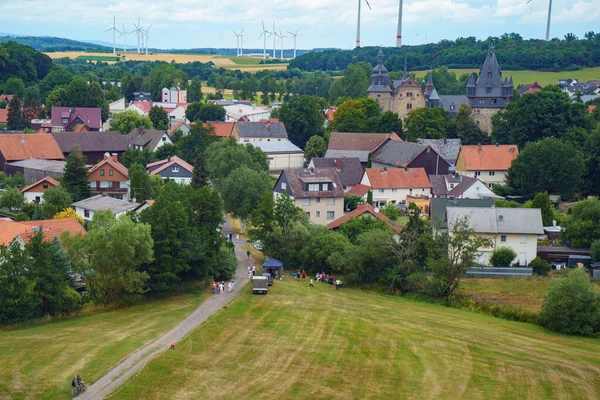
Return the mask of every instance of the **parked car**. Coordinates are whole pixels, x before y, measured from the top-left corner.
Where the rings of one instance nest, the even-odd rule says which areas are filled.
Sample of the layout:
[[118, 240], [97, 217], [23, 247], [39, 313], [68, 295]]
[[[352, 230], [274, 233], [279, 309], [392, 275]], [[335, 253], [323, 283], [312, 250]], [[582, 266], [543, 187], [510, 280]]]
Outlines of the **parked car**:
[[271, 274], [267, 272], [263, 272], [262, 275], [262, 276], [267, 277], [268, 282], [268, 286], [272, 286], [273, 284], [273, 278]]

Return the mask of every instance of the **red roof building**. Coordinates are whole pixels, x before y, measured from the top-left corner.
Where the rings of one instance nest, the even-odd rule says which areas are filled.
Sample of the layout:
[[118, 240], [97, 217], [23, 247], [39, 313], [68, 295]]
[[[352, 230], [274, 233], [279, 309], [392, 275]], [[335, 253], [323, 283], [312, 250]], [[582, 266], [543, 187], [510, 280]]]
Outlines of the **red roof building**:
[[75, 107], [71, 108], [67, 107], [53, 107], [51, 113], [52, 129], [56, 132], [70, 132], [77, 131], [81, 132], [81, 127], [82, 125], [86, 127], [87, 131], [100, 131], [102, 127], [102, 117], [100, 108], [83, 108]]

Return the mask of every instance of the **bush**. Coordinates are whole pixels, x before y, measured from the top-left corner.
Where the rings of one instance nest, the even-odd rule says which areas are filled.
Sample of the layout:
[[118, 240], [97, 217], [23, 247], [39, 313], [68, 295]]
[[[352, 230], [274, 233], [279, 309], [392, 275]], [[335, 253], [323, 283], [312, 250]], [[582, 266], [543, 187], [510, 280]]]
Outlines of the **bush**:
[[593, 242], [590, 249], [592, 261], [600, 261], [600, 239]]
[[222, 245], [220, 249], [219, 254], [220, 259], [212, 272], [213, 278], [219, 281], [231, 279], [235, 272], [237, 267], [237, 260], [233, 250], [224, 245]]
[[567, 277], [553, 280], [550, 288], [544, 299], [540, 316], [540, 321], [542, 325], [554, 331], [567, 334], [592, 335], [600, 331], [600, 298], [596, 293], [594, 285], [590, 281], [587, 273], [582, 269], [576, 269], [568, 273]]
[[533, 272], [539, 275], [547, 275], [551, 270], [551, 265], [540, 257], [536, 257], [530, 262], [529, 267], [533, 268]]
[[505, 247], [499, 247], [493, 251], [490, 261], [493, 266], [499, 266], [501, 267], [510, 266], [512, 262], [517, 256], [515, 252], [511, 248]]
[[388, 218], [393, 221], [396, 221], [400, 216], [400, 211], [396, 206], [391, 203], [387, 203], [381, 210], [382, 213]]
[[499, 304], [487, 302], [480, 302], [468, 296], [454, 295], [448, 299], [447, 304], [450, 307], [476, 312], [481, 312], [499, 318], [511, 321], [523, 322], [535, 324], [539, 324], [538, 314], [525, 310], [518, 306]]

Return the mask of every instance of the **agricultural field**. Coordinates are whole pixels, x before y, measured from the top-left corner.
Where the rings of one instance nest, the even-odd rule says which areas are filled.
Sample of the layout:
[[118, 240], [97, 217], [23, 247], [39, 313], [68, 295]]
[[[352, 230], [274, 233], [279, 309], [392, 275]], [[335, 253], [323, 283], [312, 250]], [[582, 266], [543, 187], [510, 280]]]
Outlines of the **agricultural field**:
[[120, 58], [117, 56], [91, 55], [81, 55], [76, 58], [77, 60], [92, 61], [113, 62], [119, 61]]
[[332, 286], [320, 283], [310, 290], [307, 281], [294, 281], [289, 278], [275, 283], [266, 296], [253, 296], [248, 289], [226, 308], [220, 310], [177, 346], [176, 351], [169, 351], [148, 363], [138, 376], [118, 389], [116, 399], [212, 398], [243, 399], [267, 398], [290, 399], [359, 399], [365, 398], [466, 399], [546, 399], [550, 398], [595, 399], [600, 391], [600, 339], [569, 337], [552, 333], [538, 326], [508, 321], [481, 314], [351, 289], [334, 290]]
[[94, 382], [131, 353], [148, 343], [170, 329], [182, 320], [200, 304], [203, 298], [199, 291], [192, 294], [178, 296], [167, 299], [115, 310], [96, 312], [62, 321], [22, 327], [17, 329], [0, 329], [0, 399], [32, 399], [64, 399], [71, 398], [71, 380], [74, 375], [80, 374], [88, 384]]
[[[585, 81], [596, 79], [600, 79], [600, 67], [594, 67], [575, 71], [555, 72], [543, 72], [527, 70], [519, 71], [503, 71], [503, 77], [508, 77], [512, 76], [514, 81], [515, 87], [520, 84], [530, 84], [536, 81], [542, 86], [550, 84], [557, 84], [558, 79], [563, 78], [574, 78]], [[463, 73], [479, 72], [479, 69], [450, 69], [449, 71], [455, 72], [458, 78]], [[428, 71], [415, 71], [416, 77], [423, 78]]]

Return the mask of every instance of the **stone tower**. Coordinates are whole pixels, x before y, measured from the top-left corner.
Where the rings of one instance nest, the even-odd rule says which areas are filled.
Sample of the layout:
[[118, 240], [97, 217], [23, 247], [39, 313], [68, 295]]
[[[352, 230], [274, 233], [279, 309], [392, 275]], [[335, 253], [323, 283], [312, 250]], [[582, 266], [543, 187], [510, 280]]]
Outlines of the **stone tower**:
[[502, 72], [492, 45], [480, 70], [480, 73], [477, 79], [473, 73], [469, 78], [466, 89], [466, 93], [469, 105], [472, 110], [472, 116], [474, 120], [479, 126], [481, 130], [490, 134], [492, 129], [492, 116], [505, 109], [511, 99], [514, 85], [511, 76], [510, 80], [506, 78], [502, 79]]
[[414, 109], [425, 107], [425, 97], [420, 84], [409, 76], [407, 69], [406, 60], [402, 79], [393, 82], [392, 111], [398, 113], [400, 119], [404, 119]]
[[384, 53], [380, 48], [377, 58], [377, 65], [373, 68], [370, 81], [370, 86], [367, 91], [368, 97], [372, 99], [378, 103], [380, 108], [384, 112], [390, 110], [391, 108], [392, 91], [389, 84], [389, 80], [388, 71], [383, 64], [383, 59]]

